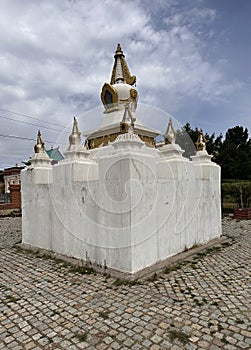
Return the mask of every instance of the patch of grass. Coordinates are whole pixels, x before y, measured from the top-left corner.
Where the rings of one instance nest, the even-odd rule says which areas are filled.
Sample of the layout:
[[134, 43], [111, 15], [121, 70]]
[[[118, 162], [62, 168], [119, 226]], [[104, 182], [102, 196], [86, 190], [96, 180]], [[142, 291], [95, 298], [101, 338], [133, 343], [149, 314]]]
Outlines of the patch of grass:
[[169, 274], [171, 272], [179, 270], [179, 269], [186, 264], [183, 263], [177, 263], [166, 267], [163, 272], [166, 274]]
[[116, 279], [113, 283], [113, 285], [118, 286], [127, 285], [127, 283], [128, 281], [118, 278], [119, 279]]
[[52, 313], [54, 315], [59, 315], [60, 314], [58, 310], [53, 310]]
[[210, 303], [212, 304], [210, 305], [217, 306], [218, 306], [218, 302], [214, 301]]
[[13, 247], [18, 253], [33, 254], [35, 253], [31, 251], [32, 250], [21, 248], [21, 247], [17, 245], [13, 245]]
[[191, 268], [196, 269], [197, 267], [196, 263], [207, 255], [210, 254], [212, 254], [220, 251], [224, 248], [229, 246], [233, 244], [229, 242], [224, 242], [220, 245], [222, 246], [216, 246], [205, 249], [204, 250], [197, 253], [196, 254], [192, 259], [193, 259], [192, 263], [190, 263]]
[[100, 311], [99, 314], [99, 316], [103, 318], [104, 319], [108, 319], [109, 317], [109, 316], [108, 312], [104, 311]]
[[207, 251], [201, 251], [203, 252], [199, 252], [195, 255], [200, 258], [200, 257], [204, 257], [207, 253]]
[[111, 274], [110, 273], [106, 273], [106, 271], [103, 275], [106, 279], [106, 280], [110, 278], [111, 276]]
[[53, 260], [53, 259], [50, 255], [46, 254], [41, 254], [41, 256], [38, 252], [37, 257], [43, 260]]
[[7, 287], [3, 286], [5, 285], [0, 284], [0, 289], [3, 291], [11, 291], [11, 288]]
[[234, 321], [238, 324], [243, 324], [244, 322], [242, 319], [236, 318], [236, 321]]
[[200, 245], [195, 242], [191, 248], [192, 249], [199, 247], [199, 246]]
[[222, 245], [224, 247], [230, 246], [232, 244], [229, 242], [223, 242]]
[[218, 324], [218, 331], [219, 331], [223, 330], [223, 326], [222, 328], [221, 324]]
[[203, 302], [196, 298], [194, 298], [194, 303], [199, 306], [202, 306], [203, 304]]
[[70, 268], [70, 272], [78, 273], [82, 275], [87, 275], [94, 274], [96, 272], [92, 267], [84, 266], [71, 266]]
[[11, 303], [9, 302], [14, 303], [16, 302], [21, 299], [19, 298], [17, 298], [13, 296], [8, 296], [7, 299], [7, 303]]
[[225, 344], [229, 344], [228, 340], [224, 337], [221, 339], [221, 342]]
[[158, 276], [157, 273], [155, 273], [146, 280], [149, 282], [154, 282], [158, 280]]
[[78, 333], [74, 336], [80, 341], [83, 342], [87, 340], [88, 333], [87, 335], [86, 331], [85, 333]]
[[122, 285], [126, 286], [129, 285], [127, 286], [132, 286], [141, 284], [139, 280], [135, 279], [136, 280], [126, 280], [118, 278], [113, 282], [113, 285], [118, 287], [119, 286], [124, 286]]
[[191, 336], [186, 333], [179, 330], [177, 330], [173, 329], [175, 330], [170, 330], [169, 333], [169, 337], [171, 341], [177, 340], [183, 344], [187, 344], [189, 341], [189, 337]]
[[216, 247], [213, 247], [206, 249], [206, 254], [208, 254], [220, 251], [222, 248], [223, 247], [218, 246], [214, 246]]
[[183, 251], [186, 252], [188, 251], [196, 248], [199, 247], [199, 246], [200, 245], [195, 242], [192, 246], [188, 248], [185, 244], [185, 247]]
[[154, 285], [157, 291], [158, 291], [159, 293], [160, 289], [158, 284], [160, 283], [155, 283]]
[[198, 267], [196, 263], [194, 262], [192, 262], [191, 265], [190, 265], [192, 269], [197, 269]]

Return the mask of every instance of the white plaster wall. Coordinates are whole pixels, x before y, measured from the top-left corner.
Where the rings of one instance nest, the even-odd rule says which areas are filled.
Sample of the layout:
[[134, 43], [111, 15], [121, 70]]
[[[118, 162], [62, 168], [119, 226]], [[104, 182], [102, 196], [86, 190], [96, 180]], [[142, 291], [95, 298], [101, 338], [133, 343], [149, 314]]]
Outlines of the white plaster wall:
[[190, 247], [196, 243], [202, 243], [219, 236], [221, 232], [220, 201], [220, 168], [213, 163], [200, 164], [182, 159], [166, 159], [160, 155], [158, 150], [145, 147], [132, 149], [128, 145], [124, 149], [104, 148], [99, 158], [95, 152], [96, 162], [90, 160], [76, 164], [69, 160], [60, 162], [51, 169], [52, 177], [46, 183], [45, 176], [39, 180], [39, 169], [27, 169], [22, 172], [23, 236], [23, 242], [70, 256], [93, 261], [126, 272], [133, 273]]
[[[48, 179], [48, 169], [46, 176], [41, 178], [41, 174], [45, 175], [44, 169], [32, 169], [26, 168], [21, 173], [21, 180], [22, 184], [21, 188], [22, 202], [22, 242], [44, 249], [51, 249], [52, 229], [52, 215], [50, 198], [48, 189], [50, 185]], [[36, 183], [39, 177], [41, 181], [41, 185]]]

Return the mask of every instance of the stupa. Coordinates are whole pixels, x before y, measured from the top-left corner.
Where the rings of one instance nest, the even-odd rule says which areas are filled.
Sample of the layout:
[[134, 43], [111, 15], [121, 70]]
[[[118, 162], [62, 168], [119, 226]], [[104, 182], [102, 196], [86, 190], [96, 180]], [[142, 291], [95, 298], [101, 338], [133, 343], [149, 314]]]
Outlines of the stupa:
[[23, 170], [21, 176], [22, 186], [23, 244], [44, 249], [67, 256], [73, 257], [131, 275], [135, 275], [148, 267], [153, 267], [169, 257], [197, 244], [204, 243], [221, 235], [220, 167], [212, 161], [206, 150], [206, 142], [202, 130], [197, 143], [197, 152], [190, 160], [182, 156], [183, 151], [176, 142], [176, 131], [170, 118], [164, 137], [164, 142], [156, 147], [155, 138], [161, 132], [142, 124], [136, 114], [138, 95], [135, 85], [136, 77], [130, 74], [122, 49], [118, 44], [110, 82], [103, 85], [101, 99], [104, 106], [104, 114], [103, 121], [98, 129], [84, 132], [85, 142], [83, 146], [77, 119], [74, 118], [72, 131], [69, 138], [69, 146], [64, 155], [64, 159], [52, 166], [44, 150], [44, 145], [40, 131], [30, 166]]
[[136, 82], [136, 76], [131, 76], [130, 72], [128, 67], [122, 50], [120, 44], [118, 44], [114, 59], [115, 59], [111, 77], [110, 84], [106, 83], [102, 86], [101, 99], [104, 106], [104, 119], [99, 129], [85, 132], [86, 140], [86, 148], [91, 149], [107, 145], [115, 140], [119, 134], [128, 131], [128, 124], [133, 120], [135, 134], [138, 134], [142, 140], [151, 146], [155, 146], [155, 137], [161, 133], [159, 131], [143, 125], [136, 115], [137, 104], [138, 100], [138, 93], [136, 87], [134, 86]]

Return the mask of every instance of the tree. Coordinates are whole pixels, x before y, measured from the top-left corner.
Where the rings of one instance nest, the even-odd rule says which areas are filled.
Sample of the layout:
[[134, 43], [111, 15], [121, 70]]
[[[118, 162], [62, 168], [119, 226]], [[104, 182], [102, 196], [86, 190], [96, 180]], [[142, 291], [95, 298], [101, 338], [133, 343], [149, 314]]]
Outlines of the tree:
[[228, 182], [222, 183], [222, 193], [230, 195], [235, 201], [238, 205], [239, 208], [246, 208], [250, 206], [251, 202], [251, 182], [249, 181], [238, 181], [236, 182]]
[[[185, 150], [184, 155], [185, 156], [189, 158], [192, 155], [194, 155], [196, 151], [195, 144], [197, 140], [200, 133], [200, 131], [197, 127], [193, 129], [190, 124], [190, 123], [187, 122], [182, 128], [181, 130], [178, 130], [176, 141], [181, 147], [181, 148]], [[208, 153], [213, 155], [213, 160], [215, 159], [214, 158], [218, 153], [222, 143], [222, 134], [220, 134], [216, 139], [215, 137], [215, 133], [211, 134], [205, 133], [205, 136], [208, 141], [207, 145], [207, 149]]]
[[215, 161], [221, 166], [222, 170], [222, 179], [233, 179], [237, 180], [246, 179], [251, 179], [251, 141], [248, 136], [248, 130], [240, 126], [233, 127], [227, 130], [225, 139], [219, 147], [218, 152], [215, 157]]
[[[213, 156], [212, 160], [221, 166], [222, 170], [222, 179], [246, 180], [251, 179], [251, 140], [248, 134], [248, 129], [241, 126], [236, 126], [227, 130], [224, 142], [223, 139], [223, 135], [221, 134], [215, 138], [215, 133], [211, 134], [205, 133], [205, 136], [208, 141], [207, 146], [207, 152]], [[185, 151], [184, 156], [189, 157], [195, 154], [196, 150], [194, 144], [197, 140], [200, 131], [197, 127], [192, 129], [190, 123], [186, 123], [178, 132], [176, 141]]]

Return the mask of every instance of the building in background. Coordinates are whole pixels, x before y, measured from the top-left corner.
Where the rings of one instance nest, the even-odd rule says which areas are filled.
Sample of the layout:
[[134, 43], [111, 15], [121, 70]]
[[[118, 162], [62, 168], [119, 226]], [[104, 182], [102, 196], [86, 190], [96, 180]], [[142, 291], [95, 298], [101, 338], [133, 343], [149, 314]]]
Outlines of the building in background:
[[50, 150], [45, 150], [45, 151], [51, 160], [51, 164], [53, 165], [58, 163], [60, 161], [64, 159], [64, 157], [61, 152], [59, 148], [59, 146], [55, 148], [52, 147]]
[[[45, 150], [46, 154], [48, 155], [51, 160], [51, 165], [55, 165], [56, 164], [60, 161], [64, 159], [64, 157], [59, 148], [59, 146], [55, 148], [54, 149], [52, 145], [51, 149], [47, 150]], [[29, 160], [25, 162], [23, 160], [23, 162], [26, 166], [30, 166], [31, 164], [30, 160], [31, 158], [30, 156], [30, 158]]]
[[4, 192], [4, 171], [2, 170], [0, 170], [0, 194], [3, 194]]
[[3, 170], [3, 174], [4, 188], [4, 193], [10, 193], [10, 185], [21, 185], [21, 181], [20, 176], [21, 170], [25, 168], [24, 167], [20, 167], [17, 163], [14, 167], [6, 168]]
[[13, 167], [3, 169], [5, 170], [0, 170], [0, 210], [19, 209], [21, 209], [21, 177], [20, 179], [21, 172], [24, 168], [25, 167], [21, 167], [17, 164]]

